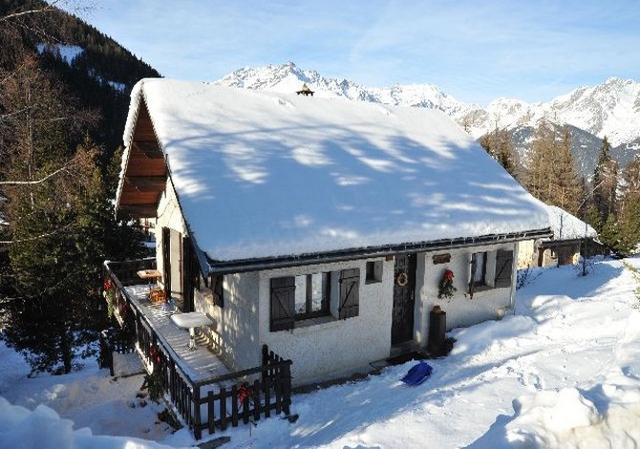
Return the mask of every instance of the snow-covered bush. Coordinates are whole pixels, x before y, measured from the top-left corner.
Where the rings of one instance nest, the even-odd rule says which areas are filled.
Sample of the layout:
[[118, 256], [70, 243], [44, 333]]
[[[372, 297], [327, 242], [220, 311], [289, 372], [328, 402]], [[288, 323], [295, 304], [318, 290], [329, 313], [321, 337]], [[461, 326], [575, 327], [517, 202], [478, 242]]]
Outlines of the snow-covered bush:
[[636, 297], [636, 301], [633, 306], [634, 309], [640, 309], [640, 270], [628, 262], [624, 262], [624, 266], [631, 272], [636, 284], [634, 291], [635, 297]]
[[518, 290], [526, 286], [531, 283], [540, 275], [540, 271], [529, 266], [527, 268], [518, 270], [517, 273], [516, 285], [516, 289]]
[[577, 263], [573, 266], [575, 271], [579, 276], [584, 276], [588, 275], [594, 271], [596, 265], [597, 257], [586, 258], [582, 255], [578, 257]]

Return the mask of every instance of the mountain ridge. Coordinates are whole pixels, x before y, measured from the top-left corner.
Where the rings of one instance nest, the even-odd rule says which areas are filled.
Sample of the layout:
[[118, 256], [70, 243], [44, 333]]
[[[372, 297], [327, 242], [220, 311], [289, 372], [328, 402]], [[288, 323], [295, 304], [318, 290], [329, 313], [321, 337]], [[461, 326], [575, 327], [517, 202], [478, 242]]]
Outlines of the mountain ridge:
[[606, 135], [614, 146], [626, 144], [640, 138], [640, 127], [633, 123], [640, 123], [640, 82], [614, 77], [610, 77], [602, 83], [594, 86], [581, 86], [546, 102], [529, 103], [516, 98], [504, 97], [496, 98], [485, 107], [460, 101], [433, 84], [398, 84], [388, 87], [370, 87], [342, 78], [325, 77], [315, 70], [305, 70], [291, 62], [257, 67], [244, 67], [228, 74], [213, 83], [226, 86], [283, 92], [292, 92], [298, 89], [303, 81], [316, 90], [318, 96], [343, 96], [353, 100], [376, 102], [393, 105], [434, 108], [442, 111], [453, 118], [473, 136], [478, 138], [497, 127], [511, 130], [520, 126], [535, 126], [541, 120], [548, 120], [560, 125], [568, 124], [588, 132], [601, 139]]

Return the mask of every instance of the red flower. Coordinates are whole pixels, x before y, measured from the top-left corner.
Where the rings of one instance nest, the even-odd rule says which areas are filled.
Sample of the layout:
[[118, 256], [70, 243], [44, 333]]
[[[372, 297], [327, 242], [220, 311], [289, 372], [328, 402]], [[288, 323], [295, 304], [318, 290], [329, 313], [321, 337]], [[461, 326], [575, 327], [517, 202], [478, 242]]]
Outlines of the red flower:
[[241, 405], [243, 403], [245, 399], [249, 398], [251, 396], [251, 392], [245, 385], [241, 385], [237, 393], [238, 401]]
[[443, 276], [446, 281], [452, 281], [454, 277], [454, 273], [450, 270], [445, 270], [444, 275], [445, 276]]
[[107, 291], [111, 289], [112, 287], [112, 283], [110, 278], [106, 278], [103, 284], [103, 290]]

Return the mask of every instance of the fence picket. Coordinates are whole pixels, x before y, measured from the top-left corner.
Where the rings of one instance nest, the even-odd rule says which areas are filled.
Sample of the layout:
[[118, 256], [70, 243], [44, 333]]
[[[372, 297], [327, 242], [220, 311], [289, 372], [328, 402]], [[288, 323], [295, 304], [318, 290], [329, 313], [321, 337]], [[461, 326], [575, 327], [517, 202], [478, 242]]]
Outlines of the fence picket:
[[260, 419], [261, 406], [260, 399], [260, 383], [257, 379], [254, 383], [253, 388], [254, 415], [254, 421], [259, 421]]
[[209, 434], [215, 433], [215, 411], [214, 403], [215, 405], [213, 391], [209, 391], [207, 395], [207, 412], [208, 428]]
[[226, 430], [227, 425], [226, 406], [226, 400], [227, 398], [226, 391], [225, 387], [221, 387], [220, 390], [219, 397], [220, 395], [220, 426], [223, 431]]
[[237, 385], [233, 385], [232, 388], [232, 392], [231, 396], [232, 402], [232, 426], [237, 428], [238, 424], [238, 396]]

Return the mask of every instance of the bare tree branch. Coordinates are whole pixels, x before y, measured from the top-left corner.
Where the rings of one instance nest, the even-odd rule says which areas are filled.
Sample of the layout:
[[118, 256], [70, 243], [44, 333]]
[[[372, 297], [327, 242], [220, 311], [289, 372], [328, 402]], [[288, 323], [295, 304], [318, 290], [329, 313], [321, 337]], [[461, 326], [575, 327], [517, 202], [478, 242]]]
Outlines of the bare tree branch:
[[30, 10], [21, 11], [9, 14], [0, 18], [0, 22], [11, 20], [22, 16], [35, 14], [47, 12], [54, 9], [55, 4], [59, 3], [61, 0], [55, 0], [46, 6], [42, 8], [38, 8]]
[[45, 182], [49, 179], [66, 170], [69, 166], [70, 162], [63, 166], [53, 172], [38, 180], [22, 181], [0, 181], [0, 185], [20, 186], [21, 185], [36, 185]]

